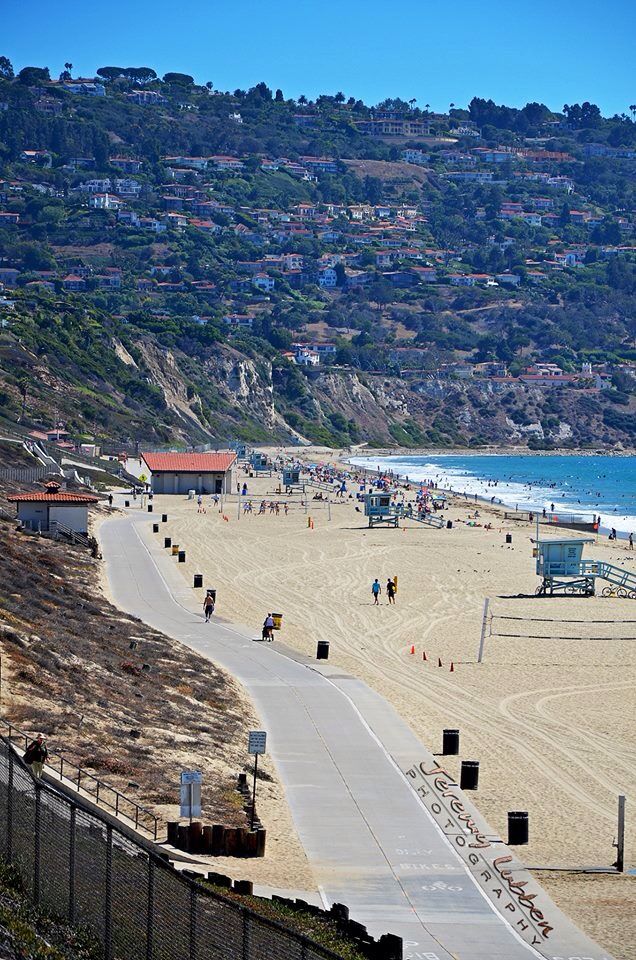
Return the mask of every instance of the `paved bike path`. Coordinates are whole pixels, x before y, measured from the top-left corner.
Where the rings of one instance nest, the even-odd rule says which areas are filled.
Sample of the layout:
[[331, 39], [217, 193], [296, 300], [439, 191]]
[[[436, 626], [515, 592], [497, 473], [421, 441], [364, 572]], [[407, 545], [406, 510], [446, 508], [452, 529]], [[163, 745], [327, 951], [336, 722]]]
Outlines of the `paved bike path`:
[[[268, 734], [268, 748], [284, 785], [293, 819], [324, 901], [347, 903], [353, 918], [365, 924], [373, 935], [394, 932], [405, 939], [405, 957], [423, 960], [526, 960], [531, 957], [611, 960], [608, 954], [577, 930], [540, 889], [542, 913], [552, 927], [546, 940], [519, 900], [520, 892], [510, 889], [513, 882], [492, 874], [502, 890], [478, 875], [493, 868], [457, 846], [470, 832], [446, 814], [447, 799], [437, 804], [426, 777], [414, 772], [423, 760], [426, 773], [435, 767], [435, 759], [386, 702], [355, 677], [340, 673], [333, 664], [311, 661], [278, 644], [254, 642], [254, 630], [221, 622], [203, 623], [199, 599], [161, 545], [164, 539], [150, 533], [152, 517], [131, 510], [129, 517], [108, 520], [101, 526], [100, 537], [113, 597], [117, 605], [225, 668], [242, 683], [253, 700]], [[485, 838], [488, 828], [465, 800], [466, 807]], [[487, 837], [497, 843], [495, 856], [509, 853], [497, 838]], [[539, 909], [531, 897], [525, 907]], [[402, 772], [411, 768], [412, 782]]]

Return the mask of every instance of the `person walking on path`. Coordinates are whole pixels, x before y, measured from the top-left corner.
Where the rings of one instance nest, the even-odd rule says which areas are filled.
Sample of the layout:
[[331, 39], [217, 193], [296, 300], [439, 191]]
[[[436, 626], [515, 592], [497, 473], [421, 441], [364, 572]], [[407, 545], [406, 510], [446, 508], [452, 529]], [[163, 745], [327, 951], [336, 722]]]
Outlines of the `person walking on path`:
[[274, 640], [273, 632], [274, 626], [274, 621], [271, 613], [268, 613], [264, 621], [263, 626], [262, 635], [262, 639], [270, 642]]
[[381, 586], [377, 578], [376, 578], [373, 583], [371, 588], [372, 592], [374, 605], [379, 605], [379, 597], [381, 593]]
[[109, 508], [110, 507], [112, 507], [113, 501], [113, 496], [111, 492], [108, 497]]
[[390, 577], [387, 581], [386, 590], [389, 604], [395, 604], [395, 600], [396, 590], [394, 581]]
[[633, 551], [634, 547], [634, 536], [633, 532], [630, 532], [628, 540], [629, 546], [629, 550]]
[[210, 622], [211, 617], [214, 612], [215, 606], [214, 598], [210, 592], [208, 592], [203, 602], [204, 613], [205, 617], [205, 622]]
[[30, 743], [25, 752], [23, 759], [30, 767], [34, 777], [37, 779], [41, 778], [44, 765], [48, 756], [48, 751], [42, 734], [38, 734], [35, 740]]

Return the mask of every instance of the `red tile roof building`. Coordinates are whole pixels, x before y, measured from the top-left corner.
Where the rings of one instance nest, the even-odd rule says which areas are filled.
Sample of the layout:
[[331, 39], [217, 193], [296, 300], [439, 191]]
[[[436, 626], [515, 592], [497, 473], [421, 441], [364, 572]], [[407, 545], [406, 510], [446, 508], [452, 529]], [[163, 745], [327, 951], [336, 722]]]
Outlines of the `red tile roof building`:
[[232, 491], [235, 481], [236, 454], [227, 452], [221, 453], [144, 452], [141, 457], [152, 474], [151, 485], [153, 493], [182, 494], [194, 489], [197, 493], [228, 493]]

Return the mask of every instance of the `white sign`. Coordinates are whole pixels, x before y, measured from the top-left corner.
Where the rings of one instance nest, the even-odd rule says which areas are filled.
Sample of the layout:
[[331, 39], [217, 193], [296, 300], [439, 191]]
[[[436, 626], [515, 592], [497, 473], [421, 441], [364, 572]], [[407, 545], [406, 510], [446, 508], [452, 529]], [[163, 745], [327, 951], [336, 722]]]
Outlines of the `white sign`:
[[199, 771], [185, 771], [181, 773], [181, 785], [186, 784], [195, 783], [202, 784], [202, 773]]
[[250, 731], [248, 741], [248, 753], [258, 755], [266, 753], [266, 741], [267, 735], [265, 731]]
[[181, 775], [180, 802], [180, 817], [200, 817], [202, 812], [201, 801], [201, 795], [202, 773], [199, 771], [183, 771]]

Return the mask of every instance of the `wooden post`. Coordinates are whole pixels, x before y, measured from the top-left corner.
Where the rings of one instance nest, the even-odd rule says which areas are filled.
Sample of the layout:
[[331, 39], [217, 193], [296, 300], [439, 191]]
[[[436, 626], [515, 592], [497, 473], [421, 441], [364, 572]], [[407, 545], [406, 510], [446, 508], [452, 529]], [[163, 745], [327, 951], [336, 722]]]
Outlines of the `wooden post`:
[[482, 622], [481, 635], [477, 662], [481, 663], [483, 659], [484, 649], [485, 642], [489, 608], [489, 598], [485, 598], [484, 605]]
[[618, 815], [617, 838], [616, 845], [617, 851], [616, 868], [619, 873], [624, 873], [625, 827], [625, 807], [626, 799], [625, 795], [618, 795]]

